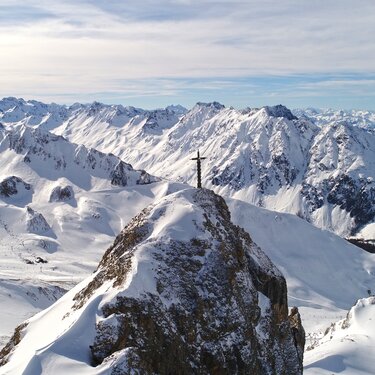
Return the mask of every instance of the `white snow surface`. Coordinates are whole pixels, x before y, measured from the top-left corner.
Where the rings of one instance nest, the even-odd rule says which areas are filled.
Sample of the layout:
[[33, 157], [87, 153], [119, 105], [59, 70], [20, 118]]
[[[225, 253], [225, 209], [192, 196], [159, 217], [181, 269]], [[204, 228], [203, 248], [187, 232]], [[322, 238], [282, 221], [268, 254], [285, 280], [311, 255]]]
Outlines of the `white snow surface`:
[[[176, 190], [180, 189], [180, 185], [162, 182], [154, 184], [133, 187], [92, 190], [87, 191], [79, 189], [73, 185], [76, 190], [77, 205], [61, 202], [48, 202], [48, 195], [34, 194], [32, 206], [42, 213], [52, 228], [50, 233], [31, 233], [27, 231], [24, 210], [14, 205], [0, 201], [0, 280], [5, 283], [1, 287], [2, 293], [8, 297], [1, 300], [0, 319], [4, 323], [0, 325], [1, 344], [5, 344], [17, 324], [48, 305], [39, 301], [38, 294], [30, 304], [26, 285], [41, 286], [54, 290], [55, 285], [67, 290], [88, 276], [96, 267], [104, 252], [128, 221], [154, 200]], [[39, 184], [47, 191], [55, 185], [54, 181], [40, 179]], [[17, 310], [9, 302], [9, 298], [17, 302]], [[49, 263], [38, 263], [39, 257]]]
[[[299, 307], [308, 336], [307, 346], [313, 337], [322, 336], [326, 327], [336, 320], [344, 318], [349, 308], [359, 296], [365, 296], [369, 288], [374, 289], [375, 257], [353, 246], [332, 233], [318, 229], [294, 215], [279, 213], [259, 208], [237, 200], [228, 200], [234, 222], [244, 227], [250, 234], [252, 238], [266, 253], [285, 275], [288, 285], [289, 305]], [[62, 298], [51, 311], [47, 310], [31, 320], [28, 330], [33, 333], [24, 345], [41, 347], [36, 358], [26, 369], [20, 370], [19, 363], [28, 363], [27, 358], [35, 354], [26, 349], [11, 361], [18, 366], [0, 368], [0, 373], [18, 374], [25, 370], [25, 374], [53, 373], [58, 375], [62, 369], [74, 373], [103, 374], [107, 372], [107, 367], [92, 368], [87, 365], [88, 357], [87, 347], [90, 343], [93, 333], [87, 332], [82, 336], [88, 317], [74, 314], [62, 320], [62, 314], [73, 304], [72, 297], [78, 289], [74, 290]], [[10, 275], [23, 273], [24, 278], [35, 283], [44, 283], [56, 285], [56, 281], [68, 288], [75, 281], [83, 280], [93, 270], [107, 245], [113, 241], [113, 237], [105, 238], [108, 244], [103, 247], [90, 244], [91, 252], [84, 244], [91, 235], [100, 236], [99, 226], [97, 232], [86, 230], [75, 236], [74, 242], [82, 247], [73, 254], [67, 249], [59, 249], [48, 257], [49, 263], [45, 265], [39, 274], [39, 266], [14, 262], [12, 273], [8, 273], [7, 284], [4, 293], [12, 294], [5, 302], [1, 317], [8, 321], [9, 335], [12, 324], [19, 323], [29, 314], [47, 306], [37, 299], [32, 311], [22, 293], [14, 290], [20, 285], [11, 280]], [[155, 221], [151, 237], [168, 239], [172, 237], [186, 238], [197, 235], [197, 233], [185, 233], [186, 221], [194, 218], [194, 208], [188, 200], [180, 200], [175, 204], [169, 204], [173, 196], [167, 195], [150, 215]], [[127, 295], [136, 295], [145, 289], [155, 290], [151, 268], [145, 247], [138, 255], [134, 268], [133, 276], [127, 281]], [[165, 183], [156, 183], [140, 187], [137, 195], [132, 195], [125, 187], [120, 196], [129, 198], [136, 206], [184, 187]], [[19, 313], [25, 314], [15, 319], [14, 313], [11, 322], [5, 314], [11, 315], [8, 304], [9, 299], [21, 300]], [[93, 314], [99, 304], [111, 299], [113, 294], [109, 293], [104, 296], [89, 302], [90, 306], [88, 314]], [[119, 207], [117, 199], [113, 199], [112, 204], [113, 211], [121, 210], [126, 221], [135, 213], [127, 212], [126, 207]], [[48, 328], [51, 335], [41, 336], [35, 333]], [[43, 327], [38, 326], [39, 317], [43, 317]], [[68, 337], [63, 333], [73, 325]], [[66, 239], [59, 233], [60, 242], [65, 243]], [[85, 266], [85, 270], [80, 270], [78, 275], [76, 269]], [[67, 234], [71, 236], [75, 230], [70, 230]], [[53, 270], [55, 264], [59, 264], [58, 269]], [[72, 352], [72, 345], [77, 349]], [[171, 227], [170, 222], [177, 223]], [[5, 264], [0, 264], [3, 270]]]
[[354, 307], [350, 310], [346, 318], [332, 325], [327, 331], [325, 335], [318, 345], [312, 350], [305, 352], [305, 368], [304, 373], [308, 375], [329, 375], [333, 374], [356, 375], [374, 374], [375, 340], [375, 297], [369, 297], [358, 300]]

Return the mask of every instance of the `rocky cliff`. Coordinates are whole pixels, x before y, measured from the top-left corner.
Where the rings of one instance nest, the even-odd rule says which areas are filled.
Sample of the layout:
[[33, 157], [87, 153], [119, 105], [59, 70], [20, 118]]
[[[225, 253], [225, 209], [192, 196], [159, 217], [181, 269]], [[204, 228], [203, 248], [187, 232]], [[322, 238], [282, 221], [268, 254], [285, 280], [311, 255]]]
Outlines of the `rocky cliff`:
[[[244, 230], [231, 223], [230, 214], [224, 200], [209, 190], [188, 189], [168, 196], [147, 208], [129, 223], [106, 252], [93, 276], [76, 287], [48, 310], [31, 319], [17, 329], [14, 337], [0, 354], [3, 367], [0, 373], [28, 373], [37, 366], [44, 373], [61, 374], [69, 365], [69, 371], [96, 374], [132, 374], [301, 374], [303, 346], [296, 338], [296, 326], [288, 318], [287, 289], [284, 277]], [[48, 333], [40, 336], [40, 329], [49, 326]]]

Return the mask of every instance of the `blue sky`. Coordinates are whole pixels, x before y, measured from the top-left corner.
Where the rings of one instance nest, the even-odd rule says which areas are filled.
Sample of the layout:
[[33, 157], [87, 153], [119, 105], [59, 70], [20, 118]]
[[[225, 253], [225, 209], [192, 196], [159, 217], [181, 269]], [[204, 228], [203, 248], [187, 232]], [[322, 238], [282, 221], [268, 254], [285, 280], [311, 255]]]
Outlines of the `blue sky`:
[[288, 0], [238, 1], [200, 0], [121, 1], [93, 0], [80, 1], [30, 0], [2, 0], [0, 6], [0, 96], [14, 96], [51, 102], [65, 103], [98, 101], [152, 108], [179, 103], [189, 107], [198, 101], [219, 101], [226, 105], [240, 108], [282, 103], [290, 107], [321, 107], [375, 109], [375, 0]]

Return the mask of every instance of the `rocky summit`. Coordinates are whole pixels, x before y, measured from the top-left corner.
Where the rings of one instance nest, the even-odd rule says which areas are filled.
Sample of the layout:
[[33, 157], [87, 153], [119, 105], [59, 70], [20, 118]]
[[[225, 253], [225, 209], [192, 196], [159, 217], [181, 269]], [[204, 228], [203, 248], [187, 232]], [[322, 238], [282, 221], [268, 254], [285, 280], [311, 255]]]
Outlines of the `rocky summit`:
[[44, 373], [62, 374], [68, 367], [70, 373], [105, 374], [260, 374], [294, 375], [302, 373], [303, 329], [296, 309], [288, 318], [287, 289], [284, 277], [244, 230], [232, 224], [229, 211], [224, 200], [208, 189], [186, 189], [165, 197], [145, 209], [128, 224], [105, 253], [95, 273], [69, 292], [47, 310], [30, 319], [17, 328], [13, 337], [0, 354], [0, 374], [30, 374], [42, 369]]

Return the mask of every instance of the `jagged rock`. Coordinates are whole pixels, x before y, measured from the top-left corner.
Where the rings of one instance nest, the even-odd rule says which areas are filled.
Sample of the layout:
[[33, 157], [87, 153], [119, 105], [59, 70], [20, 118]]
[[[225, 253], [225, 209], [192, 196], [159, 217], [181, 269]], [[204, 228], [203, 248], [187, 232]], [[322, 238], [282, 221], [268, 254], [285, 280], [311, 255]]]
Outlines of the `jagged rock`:
[[225, 108], [225, 106], [218, 102], [214, 101], [214, 102], [207, 103], [201, 102], [197, 102], [197, 106], [211, 108], [218, 110], [221, 110]]
[[266, 106], [264, 107], [266, 111], [270, 116], [277, 117], [283, 117], [289, 120], [297, 120], [298, 118], [286, 107], [282, 105], [278, 105], [274, 106]]
[[[286, 286], [283, 277], [245, 232], [231, 223], [229, 213], [224, 201], [209, 191], [195, 191], [191, 198], [203, 211], [202, 223], [194, 223], [206, 234], [186, 241], [171, 238], [166, 245], [163, 239], [154, 241], [150, 256], [155, 259], [157, 295], [146, 294], [139, 298], [119, 294], [112, 302], [103, 306], [104, 319], [97, 325], [97, 334], [91, 349], [96, 363], [101, 363], [112, 354], [123, 350], [127, 365], [132, 362], [133, 369], [146, 373], [177, 373], [184, 374], [197, 373], [280, 374], [284, 371], [289, 374], [301, 373], [301, 363], [297, 358], [287, 317]], [[148, 218], [156, 214], [150, 208], [134, 219], [117, 238], [113, 246], [105, 254], [99, 266], [97, 275], [87, 287], [75, 296], [75, 305], [78, 309], [105, 281], [110, 280], [115, 285], [122, 285], [131, 269], [136, 249], [150, 237], [153, 223]], [[269, 303], [263, 312], [258, 305], [258, 293]], [[160, 209], [158, 214], [165, 217], [167, 213]], [[280, 356], [274, 356], [274, 352], [279, 352]], [[229, 336], [233, 342], [228, 343]]]
[[130, 170], [129, 165], [125, 163], [120, 161], [116, 166], [114, 170], [112, 171], [110, 176], [111, 180], [111, 184], [115, 186], [127, 186], [127, 174], [126, 172]]
[[8, 357], [15, 348], [19, 343], [21, 341], [22, 335], [23, 330], [27, 327], [27, 323], [23, 323], [16, 327], [16, 328], [12, 337], [10, 341], [4, 346], [0, 352], [0, 367], [6, 364], [7, 362]]
[[53, 202], [68, 201], [74, 198], [74, 193], [73, 188], [69, 185], [68, 185], [64, 187], [59, 186], [55, 187], [52, 191], [49, 200], [49, 202]]
[[355, 226], [352, 230], [353, 235], [360, 226], [374, 220], [375, 216], [375, 186], [373, 183], [363, 179], [355, 179], [346, 175], [338, 175], [338, 176], [329, 180], [327, 185], [329, 189], [327, 196], [327, 202], [338, 206], [351, 214], [349, 215], [355, 219]]
[[295, 345], [297, 349], [298, 355], [301, 361], [303, 360], [303, 357], [305, 345], [305, 331], [302, 325], [301, 317], [299, 311], [297, 307], [293, 307], [289, 316], [288, 317], [292, 331], [293, 336]]
[[15, 176], [11, 176], [7, 178], [0, 182], [0, 195], [2, 195], [8, 197], [15, 195], [19, 192], [20, 187], [25, 190], [29, 190], [31, 189], [31, 185], [25, 182], [20, 178]]
[[[302, 361], [295, 343], [288, 314], [286, 281], [279, 271], [245, 231], [231, 223], [229, 211], [223, 199], [207, 189], [188, 189], [170, 195], [144, 210], [127, 225], [104, 255], [94, 275], [66, 295], [48, 310], [48, 322], [52, 330], [46, 339], [36, 331], [45, 318], [40, 314], [29, 322], [27, 331], [18, 328], [9, 350], [1, 358], [2, 363], [11, 360], [8, 367], [22, 373], [36, 357], [54, 364], [54, 355], [62, 356], [65, 348], [75, 347], [73, 354], [64, 358], [64, 363], [86, 361], [86, 355], [79, 357], [79, 353], [86, 353], [90, 344], [92, 362], [75, 367], [77, 372], [84, 371], [85, 366], [97, 366], [96, 371], [104, 370], [111, 374], [216, 374], [293, 375], [302, 374]], [[88, 340], [79, 338], [83, 329], [91, 332]], [[17, 338], [24, 335], [24, 339], [19, 342]]]
[[33, 233], [40, 234], [45, 233], [51, 230], [51, 228], [46, 220], [42, 214], [33, 210], [30, 206], [26, 206], [26, 227], [28, 232]]

